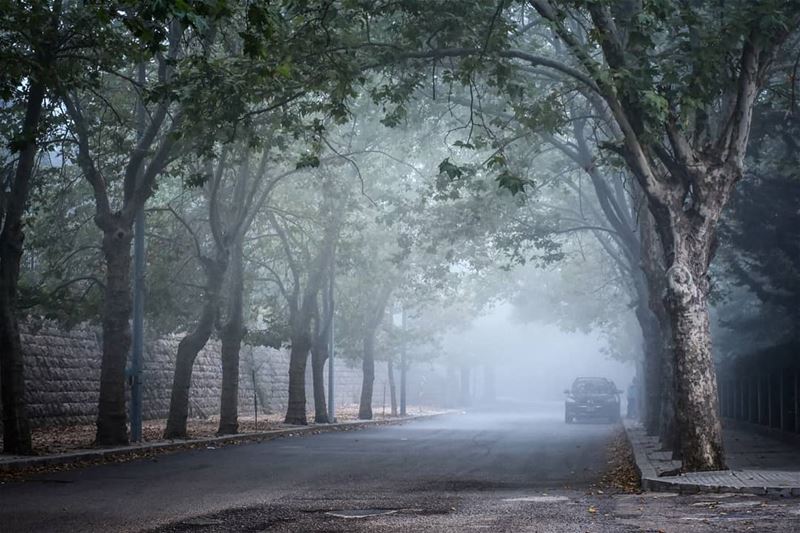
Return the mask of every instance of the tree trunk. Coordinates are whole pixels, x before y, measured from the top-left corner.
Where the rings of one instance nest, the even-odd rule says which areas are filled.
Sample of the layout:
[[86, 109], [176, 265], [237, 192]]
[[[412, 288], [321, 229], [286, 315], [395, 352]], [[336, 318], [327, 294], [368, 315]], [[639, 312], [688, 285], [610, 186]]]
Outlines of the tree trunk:
[[315, 411], [315, 423], [329, 423], [327, 408], [325, 385], [325, 375], [324, 373], [325, 363], [328, 358], [328, 353], [324, 341], [318, 344], [316, 348], [312, 350], [312, 375]]
[[[292, 267], [294, 282], [293, 296], [288, 298], [290, 314], [292, 348], [290, 354], [289, 379], [289, 398], [285, 422], [286, 424], [307, 425], [305, 378], [306, 367], [313, 340], [311, 327], [314, 313], [318, 311], [318, 295], [326, 278], [326, 271], [332, 268], [335, 246], [338, 238], [339, 222], [334, 216], [326, 226], [321, 248], [314, 262], [308, 277], [305, 292], [300, 299], [300, 278], [295, 267]], [[272, 222], [284, 246], [288, 257], [292, 258], [291, 247], [285, 233], [273, 217]], [[312, 362], [312, 378], [319, 383], [322, 395], [324, 399], [324, 387], [321, 368], [317, 377], [313, 376], [314, 367]], [[328, 338], [327, 334], [322, 334], [323, 342], [327, 342]], [[317, 343], [321, 335], [316, 335]]]
[[676, 395], [675, 390], [674, 355], [671, 349], [666, 348], [663, 354], [663, 359], [662, 364], [664, 380], [664, 393], [661, 399], [661, 417], [659, 431], [659, 439], [662, 444], [663, 451], [671, 450], [673, 453], [673, 459], [680, 460], [681, 456], [681, 450], [680, 439], [677, 428], [676, 413]]
[[131, 221], [121, 219], [118, 215], [111, 215], [111, 220], [103, 222], [104, 234], [102, 247], [106, 264], [106, 272], [102, 329], [102, 356], [96, 439], [97, 445], [113, 445], [128, 444], [125, 386], [125, 368], [131, 344], [131, 334], [130, 323], [132, 307], [130, 278], [131, 270], [131, 243], [133, 234]]
[[4, 453], [23, 454], [32, 454], [30, 427], [25, 402], [24, 362], [16, 311], [16, 304], [20, 265], [23, 252], [24, 233], [22, 219], [28, 200], [38, 146], [37, 137], [45, 91], [44, 85], [34, 77], [31, 84], [26, 105], [26, 112], [21, 133], [22, 144], [11, 190], [4, 194], [5, 213], [0, 212], [2, 227], [0, 234], [0, 389], [2, 396], [3, 418], [3, 449]]
[[238, 432], [239, 367], [241, 343], [245, 333], [243, 310], [244, 272], [242, 242], [239, 240], [232, 245], [231, 262], [230, 293], [229, 310], [227, 321], [223, 327], [221, 333], [222, 384], [220, 408], [220, 419], [218, 431], [219, 435], [234, 434]]
[[305, 330], [293, 333], [291, 340], [292, 344], [290, 354], [289, 381], [289, 395], [287, 411], [285, 419], [285, 424], [302, 425], [307, 425], [305, 386], [305, 381], [306, 367], [310, 348], [309, 335]]
[[221, 335], [222, 381], [220, 412], [220, 421], [217, 435], [237, 434], [238, 430], [238, 398], [240, 351], [241, 343], [243, 336], [243, 325], [240, 320], [227, 323]]
[[9, 300], [14, 296], [9, 294], [11, 286], [5, 284], [8, 274], [5, 266], [6, 256], [3, 252], [0, 269], [3, 286], [2, 290], [3, 294], [0, 298], [0, 363], [0, 390], [2, 394], [3, 420], [3, 452], [10, 454], [32, 454], [31, 434], [24, 396], [24, 365], [19, 328], [16, 318], [13, 305], [9, 305]]
[[359, 419], [366, 420], [370, 420], [373, 418], [372, 405], [374, 378], [374, 361], [375, 339], [375, 331], [371, 329], [363, 339], [363, 350], [362, 373], [363, 377], [359, 409]]
[[186, 335], [179, 343], [176, 358], [176, 365], [172, 388], [169, 412], [164, 437], [168, 439], [187, 438], [187, 423], [192, 372], [194, 363], [198, 354], [206, 345], [213, 331], [218, 312], [219, 302], [219, 295], [224, 277], [225, 266], [223, 262], [219, 261], [213, 263], [209, 260], [206, 266], [207, 285], [205, 291], [205, 301], [201, 316], [193, 331]]
[[[329, 357], [333, 316], [332, 283], [332, 278], [329, 278], [328, 290], [322, 290], [322, 309], [319, 308], [319, 298], [314, 308], [314, 339], [311, 351], [312, 363], [312, 374], [315, 414], [315, 423], [329, 423], [328, 408], [326, 400], [325, 377], [324, 371], [326, 362]], [[329, 267], [332, 274], [333, 255], [331, 254]]]
[[689, 264], [704, 264], [704, 261], [675, 261], [667, 273], [668, 295], [667, 301], [671, 314], [674, 344], [676, 393], [676, 413], [684, 471], [722, 470], [725, 466], [714, 363], [712, 355], [707, 296], [708, 290], [705, 269], [701, 267], [691, 271]]
[[[646, 305], [649, 309], [652, 319], [648, 324], [649, 331], [646, 335], [647, 351], [652, 362], [646, 372], [646, 382], [657, 380], [658, 395], [649, 395], [645, 421], [646, 430], [652, 435], [659, 435], [662, 444], [666, 449], [677, 450], [675, 427], [673, 354], [671, 344], [671, 327], [669, 313], [665, 305], [664, 294], [666, 290], [664, 260], [664, 247], [656, 230], [655, 221], [648, 208], [644, 208], [639, 211], [639, 222], [641, 269], [646, 287], [647, 300]], [[638, 197], [636, 205], [643, 205], [644, 198]], [[641, 194], [641, 190], [637, 188], [637, 194]], [[644, 303], [639, 304], [644, 307]]]
[[387, 371], [389, 383], [390, 391], [391, 416], [396, 417], [398, 414], [398, 409], [396, 384], [394, 374], [394, 363], [392, 358], [389, 358], [387, 362]]
[[639, 295], [639, 303], [636, 308], [636, 315], [643, 337], [643, 358], [642, 362], [643, 384], [643, 394], [634, 400], [640, 403], [637, 407], [640, 419], [643, 423], [648, 435], [658, 435], [661, 405], [661, 397], [663, 393], [662, 374], [662, 361], [661, 342], [657, 320], [647, 305], [647, 295]]

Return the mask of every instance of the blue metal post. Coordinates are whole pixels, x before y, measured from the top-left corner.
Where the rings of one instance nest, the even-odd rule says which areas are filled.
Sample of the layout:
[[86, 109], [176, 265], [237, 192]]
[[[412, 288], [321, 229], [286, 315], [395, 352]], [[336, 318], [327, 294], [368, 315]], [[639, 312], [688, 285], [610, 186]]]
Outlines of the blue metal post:
[[[130, 411], [131, 441], [138, 442], [142, 440], [142, 364], [144, 341], [144, 287], [145, 265], [145, 220], [144, 207], [140, 206], [136, 214], [134, 228], [134, 268], [133, 291], [133, 332], [130, 374], [131, 392]], [[144, 103], [140, 100], [137, 106], [137, 126], [139, 138], [144, 134], [146, 118]], [[137, 71], [138, 81], [143, 85], [145, 81], [145, 63], [139, 63]], [[143, 168], [139, 168], [139, 174], [143, 173]]]
[[131, 369], [131, 395], [130, 410], [131, 440], [135, 442], [141, 441], [142, 435], [142, 368], [144, 325], [144, 290], [145, 256], [144, 229], [145, 231], [144, 210], [140, 209], [137, 213], [135, 221], [134, 250], [133, 335]]
[[328, 290], [329, 290], [329, 300], [331, 308], [330, 337], [329, 341], [330, 343], [328, 363], [328, 418], [330, 424], [336, 422], [335, 413], [335, 376], [334, 371], [335, 357], [334, 332], [335, 328], [334, 317], [334, 270], [332, 264], [331, 269], [331, 273]]

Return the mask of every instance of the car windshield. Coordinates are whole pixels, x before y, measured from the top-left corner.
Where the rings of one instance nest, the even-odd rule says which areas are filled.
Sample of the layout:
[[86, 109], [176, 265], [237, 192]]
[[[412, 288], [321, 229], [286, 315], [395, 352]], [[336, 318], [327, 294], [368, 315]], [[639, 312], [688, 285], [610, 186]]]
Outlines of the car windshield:
[[590, 379], [585, 380], [579, 380], [574, 383], [572, 389], [573, 393], [580, 394], [614, 394], [615, 389], [610, 381], [603, 379]]

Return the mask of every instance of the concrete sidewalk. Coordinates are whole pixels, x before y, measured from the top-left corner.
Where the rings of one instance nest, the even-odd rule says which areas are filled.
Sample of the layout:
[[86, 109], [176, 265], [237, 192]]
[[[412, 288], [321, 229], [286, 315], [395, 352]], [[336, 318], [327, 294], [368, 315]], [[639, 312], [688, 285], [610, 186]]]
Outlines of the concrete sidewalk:
[[444, 412], [376, 420], [356, 420], [325, 424], [302, 426], [287, 426], [279, 429], [222, 436], [138, 443], [123, 446], [85, 449], [80, 449], [64, 453], [36, 456], [0, 455], [0, 476], [5, 474], [34, 472], [58, 465], [70, 465], [77, 467], [106, 462], [132, 460], [157, 454], [200, 448], [213, 449], [227, 445], [263, 441], [286, 437], [290, 437], [328, 432], [355, 430], [368, 427], [397, 424], [451, 414], [456, 411], [444, 411]]
[[647, 435], [640, 423], [626, 420], [624, 424], [633, 451], [643, 490], [685, 493], [710, 492], [717, 493], [725, 492], [759, 494], [771, 494], [800, 497], [800, 449], [780, 441], [756, 434], [734, 429], [725, 429], [724, 434], [726, 457], [730, 470], [669, 475], [663, 474], [680, 469], [681, 461], [672, 461], [670, 451], [663, 451], [658, 438]]

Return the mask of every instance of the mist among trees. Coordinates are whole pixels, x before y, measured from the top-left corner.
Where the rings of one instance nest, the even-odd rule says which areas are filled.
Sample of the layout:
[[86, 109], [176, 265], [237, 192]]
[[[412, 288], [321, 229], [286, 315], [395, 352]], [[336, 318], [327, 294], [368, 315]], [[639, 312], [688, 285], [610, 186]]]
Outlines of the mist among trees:
[[[0, 289], [0, 369], [5, 453], [31, 453], [31, 431], [25, 404], [25, 361], [20, 324], [47, 319], [69, 327], [86, 321], [101, 327], [103, 352], [96, 439], [98, 446], [129, 442], [126, 365], [132, 349], [135, 307], [143, 302], [146, 335], [180, 334], [166, 438], [186, 437], [193, 363], [210, 339], [219, 339], [223, 373], [219, 434], [237, 433], [240, 350], [243, 343], [290, 348], [288, 424], [329, 423], [324, 370], [331, 348], [364, 370], [359, 418], [371, 419], [375, 361], [386, 361], [395, 381], [411, 366], [438, 362], [456, 366], [503, 366], [503, 352], [444, 351], [442, 340], [498, 305], [511, 305], [513, 319], [599, 335], [606, 356], [640, 365], [646, 429], [669, 443], [687, 471], [725, 468], [715, 362], [770, 346], [797, 343], [800, 242], [798, 67], [800, 3], [781, 1], [341, 0], [134, 2], [70, 2], [54, 1], [0, 1]], [[135, 284], [134, 243], [138, 231], [146, 244], [143, 284]], [[307, 366], [311, 367], [313, 397], [306, 398]]]

